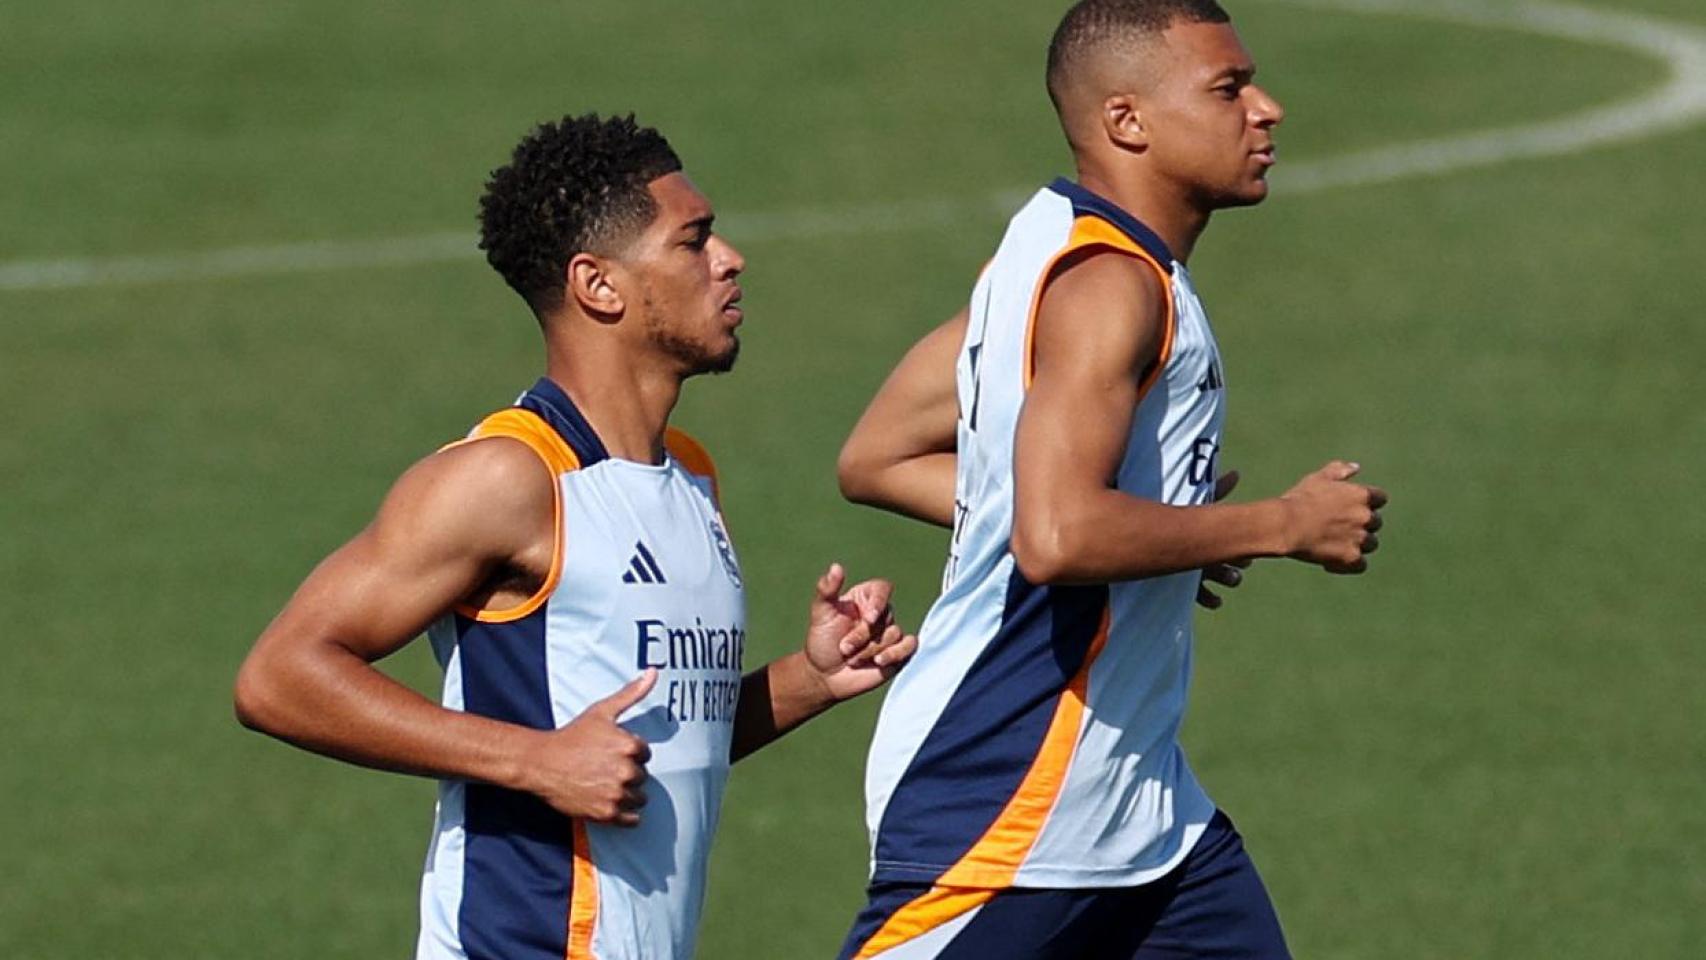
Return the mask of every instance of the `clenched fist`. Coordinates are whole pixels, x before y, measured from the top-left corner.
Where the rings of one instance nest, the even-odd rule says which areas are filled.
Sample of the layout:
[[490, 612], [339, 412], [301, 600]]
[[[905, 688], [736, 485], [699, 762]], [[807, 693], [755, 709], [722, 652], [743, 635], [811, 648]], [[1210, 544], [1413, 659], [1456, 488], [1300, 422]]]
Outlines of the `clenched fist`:
[[539, 796], [560, 813], [588, 821], [630, 827], [639, 824], [639, 810], [647, 802], [643, 787], [647, 776], [645, 766], [652, 754], [645, 741], [618, 725], [619, 715], [645, 698], [657, 681], [657, 670], [649, 670], [605, 699], [598, 701], [558, 730], [541, 732], [523, 758], [525, 790]]
[[1286, 509], [1286, 537], [1288, 556], [1319, 565], [1330, 573], [1357, 574], [1367, 569], [1366, 555], [1378, 549], [1377, 531], [1382, 527], [1381, 509], [1388, 501], [1386, 493], [1378, 488], [1351, 481], [1360, 471], [1360, 465], [1335, 460], [1305, 477], [1279, 499]]

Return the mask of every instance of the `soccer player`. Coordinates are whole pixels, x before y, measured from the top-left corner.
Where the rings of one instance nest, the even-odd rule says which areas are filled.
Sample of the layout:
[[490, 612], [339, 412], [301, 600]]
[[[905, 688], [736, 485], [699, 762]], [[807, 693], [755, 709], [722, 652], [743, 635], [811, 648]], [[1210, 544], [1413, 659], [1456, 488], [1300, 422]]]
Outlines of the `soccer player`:
[[[491, 178], [481, 204], [481, 243], [491, 264], [534, 310], [545, 339], [545, 377], [458, 442], [416, 464], [397, 481], [369, 526], [318, 566], [256, 643], [236, 681], [236, 709], [243, 724], [348, 762], [440, 778], [436, 825], [422, 884], [418, 957], [487, 960], [687, 960], [693, 955], [710, 845], [730, 764], [834, 704], [879, 686], [917, 645], [891, 621], [888, 584], [874, 580], [846, 590], [838, 564], [818, 580], [802, 650], [741, 676], [746, 631], [741, 572], [719, 511], [716, 474], [703, 449], [666, 423], [688, 376], [731, 369], [738, 349], [741, 255], [713, 231], [713, 213], [662, 135], [631, 120], [584, 116], [538, 127]], [[445, 672], [442, 706], [420, 696], [371, 666], [426, 630]]]
[[866, 789], [874, 862], [868, 901], [844, 944], [843, 958], [1062, 959], [1288, 957], [1276, 913], [1234, 827], [1195, 780], [1177, 741], [1190, 675], [1193, 606], [1206, 572], [1232, 586], [1250, 558], [1289, 556], [1341, 574], [1364, 570], [1386, 495], [1354, 481], [1358, 465], [1334, 460], [1279, 497], [1250, 504], [1217, 503], [1235, 477], [1219, 475], [1226, 373], [1186, 264], [1213, 211], [1262, 201], [1282, 107], [1254, 83], [1255, 65], [1215, 0], [1081, 0], [1062, 19], [1048, 53], [1047, 86], [1076, 162], [1078, 181], [1055, 180], [1017, 212], [963, 313], [913, 347], [880, 391], [845, 445], [839, 472], [848, 497], [953, 527], [942, 593], [924, 622], [918, 654], [889, 693], [871, 746]]

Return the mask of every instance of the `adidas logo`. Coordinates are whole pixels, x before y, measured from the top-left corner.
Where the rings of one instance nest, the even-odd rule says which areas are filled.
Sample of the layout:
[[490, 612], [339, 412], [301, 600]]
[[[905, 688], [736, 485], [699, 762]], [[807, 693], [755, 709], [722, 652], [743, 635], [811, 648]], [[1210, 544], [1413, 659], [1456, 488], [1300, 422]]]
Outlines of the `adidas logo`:
[[653, 555], [643, 543], [637, 541], [635, 545], [636, 552], [629, 562], [629, 569], [622, 576], [622, 582], [630, 584], [642, 583], [651, 584], [666, 584], [667, 580]]
[[1219, 362], [1217, 358], [1211, 360], [1207, 372], [1197, 385], [1200, 394], [1212, 391], [1224, 390], [1224, 381]]

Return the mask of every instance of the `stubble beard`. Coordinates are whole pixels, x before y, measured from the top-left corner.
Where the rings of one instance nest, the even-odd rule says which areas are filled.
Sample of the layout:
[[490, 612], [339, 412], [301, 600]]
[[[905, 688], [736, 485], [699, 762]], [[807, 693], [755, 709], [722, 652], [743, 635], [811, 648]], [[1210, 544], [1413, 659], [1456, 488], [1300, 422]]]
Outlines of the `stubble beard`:
[[731, 334], [729, 347], [720, 351], [702, 341], [681, 334], [670, 328], [666, 320], [659, 315], [648, 291], [642, 295], [647, 318], [648, 337], [659, 352], [681, 366], [683, 378], [704, 374], [721, 374], [732, 371], [741, 347], [738, 338]]

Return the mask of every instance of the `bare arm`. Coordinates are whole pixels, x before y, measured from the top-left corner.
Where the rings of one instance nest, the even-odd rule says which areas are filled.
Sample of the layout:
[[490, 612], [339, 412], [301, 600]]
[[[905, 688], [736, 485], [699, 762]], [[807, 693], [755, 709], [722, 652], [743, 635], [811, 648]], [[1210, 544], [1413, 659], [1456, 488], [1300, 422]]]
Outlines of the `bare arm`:
[[443, 708], [372, 667], [373, 662], [403, 647], [453, 604], [490, 591], [494, 576], [509, 570], [533, 571], [536, 585], [549, 567], [553, 497], [551, 477], [531, 451], [511, 440], [492, 439], [453, 448], [425, 459], [396, 483], [371, 525], [321, 563], [256, 642], [239, 673], [234, 697], [240, 722], [310, 750], [371, 767], [436, 777], [482, 781], [537, 794], [566, 814], [631, 823], [647, 751], [643, 743], [614, 724], [620, 710], [643, 697], [656, 677], [648, 673], [559, 731], [541, 731]]
[[966, 332], [968, 313], [964, 310], [914, 344], [880, 388], [843, 446], [838, 463], [838, 475], [843, 495], [851, 500], [943, 526], [952, 526], [954, 509], [956, 424], [958, 413], [955, 366]]
[[1385, 495], [1349, 481], [1355, 467], [1335, 462], [1308, 476], [1283, 497], [1254, 503], [1175, 507], [1125, 494], [1114, 487], [1145, 374], [1159, 361], [1165, 318], [1162, 281], [1147, 265], [1118, 253], [1100, 252], [1067, 263], [1043, 295], [1035, 335], [1035, 375], [1018, 423], [1015, 446], [1015, 510], [1012, 550], [1022, 573], [1036, 583], [1109, 582], [1163, 575], [1251, 557], [1292, 555], [1343, 572], [1360, 572]]

